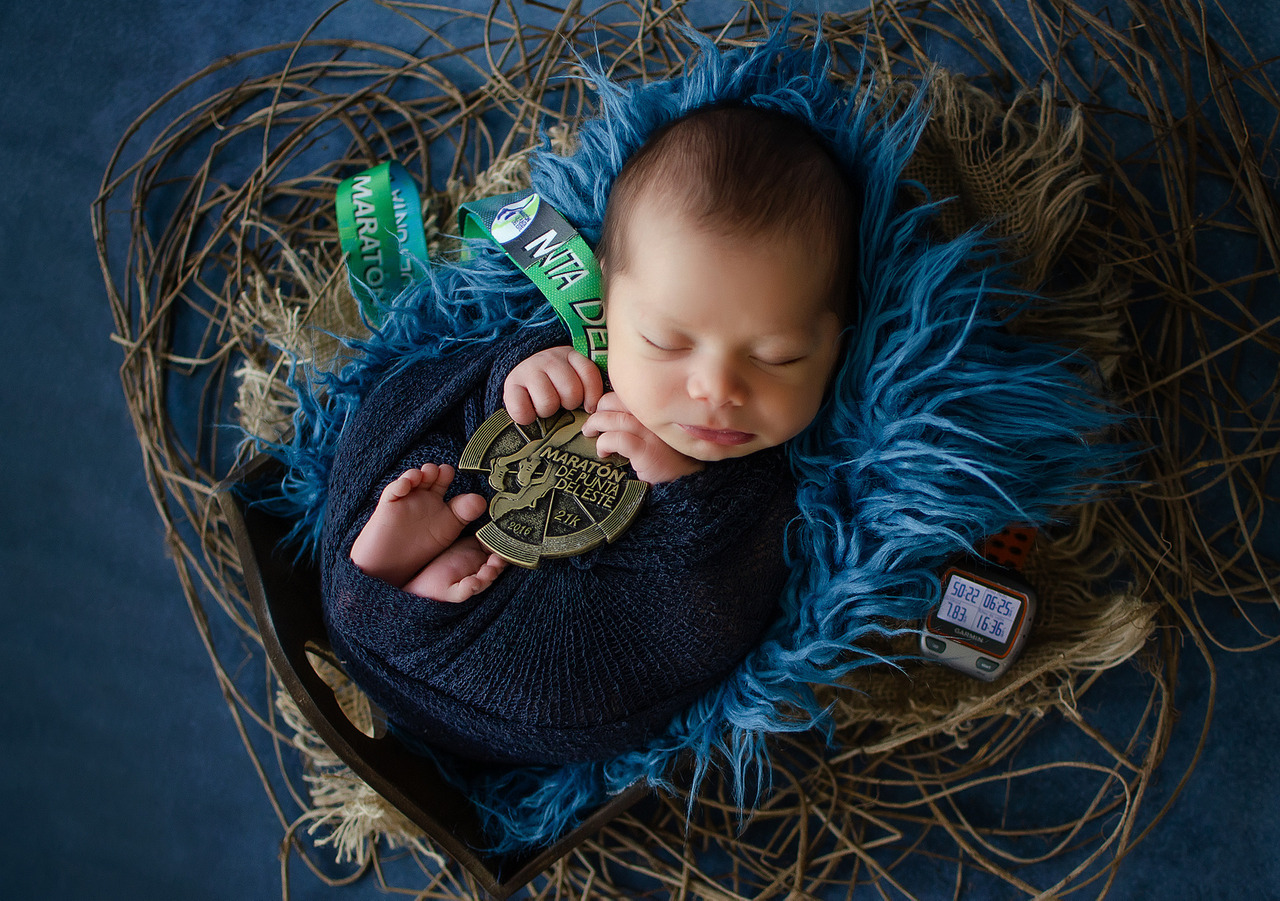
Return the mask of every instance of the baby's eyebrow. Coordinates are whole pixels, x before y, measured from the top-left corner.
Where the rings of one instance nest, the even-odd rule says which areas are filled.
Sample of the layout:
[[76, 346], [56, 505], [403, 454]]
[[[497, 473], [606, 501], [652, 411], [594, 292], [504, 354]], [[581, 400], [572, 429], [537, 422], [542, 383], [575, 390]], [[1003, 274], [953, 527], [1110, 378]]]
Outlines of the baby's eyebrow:
[[804, 330], [787, 333], [779, 333], [762, 336], [757, 339], [757, 345], [762, 348], [775, 349], [781, 349], [810, 350], [818, 345], [820, 336], [817, 330]]
[[689, 332], [678, 324], [675, 320], [663, 317], [647, 322], [641, 322], [639, 327], [662, 333], [671, 337], [683, 338], [688, 336]]

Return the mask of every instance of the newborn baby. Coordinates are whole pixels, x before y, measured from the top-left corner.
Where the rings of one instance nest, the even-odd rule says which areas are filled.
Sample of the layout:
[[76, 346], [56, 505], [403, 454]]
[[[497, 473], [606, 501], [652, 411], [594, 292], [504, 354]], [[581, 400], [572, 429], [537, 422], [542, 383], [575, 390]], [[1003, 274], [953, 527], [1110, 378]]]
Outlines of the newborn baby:
[[[609, 340], [608, 382], [553, 329], [531, 329], [465, 360], [429, 361], [408, 368], [375, 388], [346, 432], [333, 470], [325, 542], [325, 608], [332, 639], [351, 672], [401, 732], [470, 758], [521, 763], [558, 763], [611, 756], [661, 733], [673, 715], [726, 675], [760, 638], [787, 575], [783, 554], [787, 522], [795, 515], [794, 490], [781, 446], [814, 420], [841, 353], [841, 334], [848, 321], [856, 203], [840, 167], [806, 126], [780, 113], [747, 107], [715, 107], [694, 112], [657, 131], [625, 164], [610, 194], [599, 248]], [[653, 491], [637, 522], [613, 544], [531, 570], [509, 569], [469, 532], [487, 507], [476, 480], [452, 469], [466, 437], [501, 402], [517, 424], [582, 406], [591, 414], [583, 428], [602, 455], [620, 454]]]

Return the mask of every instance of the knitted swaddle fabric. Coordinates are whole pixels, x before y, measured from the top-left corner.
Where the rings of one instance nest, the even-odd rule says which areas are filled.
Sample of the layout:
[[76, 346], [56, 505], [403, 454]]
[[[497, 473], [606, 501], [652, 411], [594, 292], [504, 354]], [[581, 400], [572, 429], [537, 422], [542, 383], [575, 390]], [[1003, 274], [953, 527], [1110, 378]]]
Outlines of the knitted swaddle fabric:
[[[564, 330], [553, 324], [475, 349], [463, 359], [423, 361], [397, 372], [371, 392], [349, 424], [332, 469], [322, 555], [326, 627], [344, 666], [401, 733], [469, 760], [509, 763], [558, 763], [604, 758], [641, 745], [663, 731], [673, 715], [726, 676], [756, 642], [772, 617], [786, 576], [782, 536], [795, 511], [794, 490], [780, 448], [709, 466], [702, 472], [653, 488], [637, 521], [615, 542], [576, 557], [543, 560], [535, 571], [510, 566], [492, 587], [461, 605], [419, 598], [364, 574], [349, 559], [350, 548], [385, 486], [402, 472], [427, 462], [456, 463], [467, 437], [501, 404], [503, 379], [517, 362], [536, 351], [564, 340]], [[481, 477], [461, 472], [450, 492], [486, 490]]]

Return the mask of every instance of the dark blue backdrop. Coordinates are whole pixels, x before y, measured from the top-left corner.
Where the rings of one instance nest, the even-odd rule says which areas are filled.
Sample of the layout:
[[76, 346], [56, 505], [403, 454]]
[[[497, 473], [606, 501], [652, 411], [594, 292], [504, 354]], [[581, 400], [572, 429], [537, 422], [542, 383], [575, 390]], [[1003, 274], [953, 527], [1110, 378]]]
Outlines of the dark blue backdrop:
[[[0, 331], [0, 360], [4, 367], [0, 582], [5, 614], [0, 646], [4, 691], [0, 736], [4, 813], [0, 836], [0, 896], [18, 899], [226, 899], [279, 897], [279, 826], [231, 721], [164, 549], [162, 528], [144, 484], [139, 451], [117, 378], [122, 351], [107, 339], [113, 329], [89, 229], [88, 210], [112, 150], [128, 124], [165, 90], [223, 54], [298, 37], [329, 0], [224, 0], [220, 4], [151, 0], [7, 2], [0, 4], [0, 271], [6, 321]], [[1113, 894], [1119, 898], [1280, 898], [1280, 820], [1275, 775], [1280, 724], [1272, 693], [1280, 681], [1280, 649], [1239, 656], [1220, 655], [1217, 707], [1203, 759], [1169, 815], [1125, 863]], [[1207, 693], [1208, 674], [1191, 651], [1182, 672], [1179, 705], [1186, 713], [1156, 795], [1167, 797], [1194, 747]], [[1228, 0], [1228, 8], [1262, 50], [1275, 50], [1279, 31], [1267, 4]], [[293, 897], [381, 897], [373, 881], [333, 893], [298, 865], [293, 866]], [[338, 34], [365, 6], [341, 9], [329, 32]], [[937, 898], [952, 897], [949, 873], [937, 885]]]

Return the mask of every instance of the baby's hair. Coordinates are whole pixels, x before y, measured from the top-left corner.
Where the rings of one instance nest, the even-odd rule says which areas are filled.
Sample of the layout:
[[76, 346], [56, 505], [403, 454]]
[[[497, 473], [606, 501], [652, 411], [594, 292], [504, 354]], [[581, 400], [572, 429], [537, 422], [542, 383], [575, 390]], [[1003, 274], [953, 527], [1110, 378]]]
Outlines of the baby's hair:
[[813, 250], [815, 259], [832, 261], [830, 285], [833, 307], [847, 323], [851, 317], [850, 298], [856, 263], [855, 237], [858, 201], [853, 186], [819, 136], [801, 120], [783, 113], [754, 107], [722, 105], [698, 109], [661, 127], [628, 159], [612, 187], [597, 253], [608, 272], [620, 272], [627, 266], [625, 237], [631, 215], [642, 199], [657, 200], [687, 217], [692, 224], [719, 236], [751, 238], [772, 235], [802, 238]]

